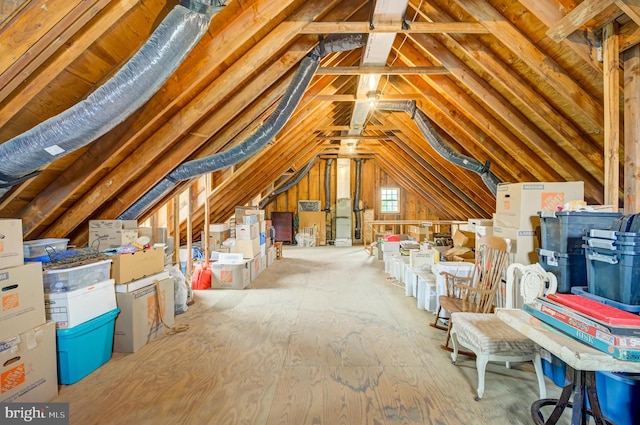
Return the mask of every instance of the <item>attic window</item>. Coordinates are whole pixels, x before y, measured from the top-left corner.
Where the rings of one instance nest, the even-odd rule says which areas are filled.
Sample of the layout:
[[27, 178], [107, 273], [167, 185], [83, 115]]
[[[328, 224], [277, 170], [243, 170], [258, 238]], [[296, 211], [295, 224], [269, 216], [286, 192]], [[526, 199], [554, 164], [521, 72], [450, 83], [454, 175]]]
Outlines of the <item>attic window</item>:
[[399, 213], [399, 188], [381, 188], [381, 213]]

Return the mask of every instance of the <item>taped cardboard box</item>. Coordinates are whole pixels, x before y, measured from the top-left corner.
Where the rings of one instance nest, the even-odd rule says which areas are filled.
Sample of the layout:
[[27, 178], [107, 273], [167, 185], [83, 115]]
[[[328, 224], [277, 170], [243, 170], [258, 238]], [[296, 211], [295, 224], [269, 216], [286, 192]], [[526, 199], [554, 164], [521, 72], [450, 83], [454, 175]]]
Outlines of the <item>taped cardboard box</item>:
[[132, 353], [137, 351], [149, 342], [163, 334], [163, 327], [162, 320], [168, 326], [173, 326], [175, 322], [174, 317], [174, 281], [172, 277], [158, 281], [160, 296], [158, 303], [155, 282], [132, 292], [116, 294], [117, 304], [120, 312], [115, 321], [114, 342], [114, 352]]
[[56, 341], [55, 322], [49, 321], [24, 332], [19, 333], [9, 338], [0, 339], [0, 403], [27, 402], [49, 402], [58, 396]]
[[23, 242], [22, 223], [21, 219], [0, 219], [0, 269], [3, 268], [13, 267], [22, 265], [24, 261]]
[[211, 267], [212, 272], [211, 289], [243, 289], [250, 285], [251, 279], [251, 260], [242, 260], [242, 261], [234, 264], [212, 263]]
[[453, 235], [452, 239], [454, 247], [460, 247], [475, 248], [475, 236], [476, 238], [475, 232], [471, 232], [457, 229]]
[[155, 247], [145, 250], [138, 251], [131, 253], [125, 253], [114, 255], [110, 257], [113, 261], [111, 271], [111, 276], [115, 281], [116, 285], [130, 282], [134, 280], [160, 273], [164, 270], [164, 249], [161, 247]]
[[42, 266], [40, 262], [35, 262], [0, 270], [0, 341], [46, 323], [45, 312]]
[[454, 247], [444, 251], [443, 256], [449, 261], [462, 261], [471, 260], [475, 258], [475, 254], [470, 248], [466, 247]]

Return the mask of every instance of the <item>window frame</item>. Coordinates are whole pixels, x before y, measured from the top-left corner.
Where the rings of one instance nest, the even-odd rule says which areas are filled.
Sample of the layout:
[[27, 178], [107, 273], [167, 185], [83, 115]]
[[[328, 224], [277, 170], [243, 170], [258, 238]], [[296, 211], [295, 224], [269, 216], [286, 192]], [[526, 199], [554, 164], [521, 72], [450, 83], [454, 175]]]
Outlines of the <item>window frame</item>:
[[[400, 189], [397, 187], [380, 187], [380, 214], [400, 214]], [[385, 210], [384, 205], [385, 202], [392, 202], [395, 201], [396, 205], [396, 210]], [[396, 199], [395, 200], [386, 198], [384, 193], [387, 191], [389, 192], [394, 190]]]

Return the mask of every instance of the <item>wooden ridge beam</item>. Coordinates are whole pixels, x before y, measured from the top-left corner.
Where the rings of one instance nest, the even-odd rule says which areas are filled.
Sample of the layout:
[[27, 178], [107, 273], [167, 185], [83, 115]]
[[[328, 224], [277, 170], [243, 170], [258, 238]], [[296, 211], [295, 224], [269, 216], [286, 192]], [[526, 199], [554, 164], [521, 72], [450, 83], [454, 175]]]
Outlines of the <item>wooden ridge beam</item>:
[[417, 74], [424, 75], [448, 74], [449, 70], [442, 66], [414, 67], [386, 66], [335, 66], [331, 67], [321, 67], [316, 71], [316, 75], [361, 75], [376, 74], [399, 75]]
[[358, 34], [373, 33], [398, 33], [402, 34], [417, 33], [460, 33], [483, 34], [488, 32], [484, 26], [475, 22], [407, 22], [408, 26], [403, 28], [402, 23], [376, 23], [372, 28], [369, 22], [311, 22], [299, 31], [302, 34], [309, 34], [354, 33]]

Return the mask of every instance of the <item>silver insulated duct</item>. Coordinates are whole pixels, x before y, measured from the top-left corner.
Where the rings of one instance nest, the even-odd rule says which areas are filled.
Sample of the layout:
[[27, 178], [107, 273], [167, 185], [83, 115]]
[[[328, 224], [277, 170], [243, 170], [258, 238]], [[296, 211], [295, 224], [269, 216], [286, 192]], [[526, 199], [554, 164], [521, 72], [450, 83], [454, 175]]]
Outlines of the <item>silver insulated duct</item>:
[[145, 44], [113, 77], [76, 105], [0, 145], [0, 179], [5, 182], [0, 184], [0, 197], [13, 185], [31, 175], [39, 168], [92, 142], [112, 129], [148, 101], [175, 71], [209, 28], [211, 18], [221, 7], [208, 6], [192, 0], [189, 4], [198, 5], [198, 12], [180, 5], [175, 6], [155, 30]]
[[260, 128], [241, 143], [225, 151], [199, 159], [186, 162], [179, 166], [165, 177], [120, 216], [121, 219], [132, 219], [136, 218], [173, 188], [179, 182], [228, 167], [249, 158], [265, 146], [283, 127], [297, 106], [307, 88], [319, 65], [320, 59], [328, 53], [351, 50], [364, 46], [364, 37], [360, 34], [330, 36], [324, 40], [309, 53], [301, 62], [290, 84], [274, 112], [264, 123]]
[[361, 181], [361, 177], [362, 159], [355, 159], [356, 166], [355, 183], [355, 190], [353, 202], [353, 212], [355, 216], [355, 221], [354, 238], [357, 242], [361, 240], [361, 216], [360, 212], [362, 211], [359, 207], [360, 201]]
[[450, 162], [454, 164], [479, 174], [485, 184], [495, 196], [497, 192], [497, 186], [500, 182], [498, 178], [490, 171], [490, 162], [488, 161], [484, 164], [472, 158], [455, 151], [445, 143], [441, 139], [431, 124], [430, 120], [421, 110], [417, 108], [415, 101], [402, 101], [398, 102], [388, 101], [382, 101], [377, 103], [376, 108], [379, 110], [408, 112], [429, 143], [437, 153]]
[[276, 196], [288, 190], [297, 184], [309, 171], [315, 162], [315, 157], [296, 173], [282, 186], [268, 195], [268, 196], [259, 203], [259, 208], [262, 209]]

